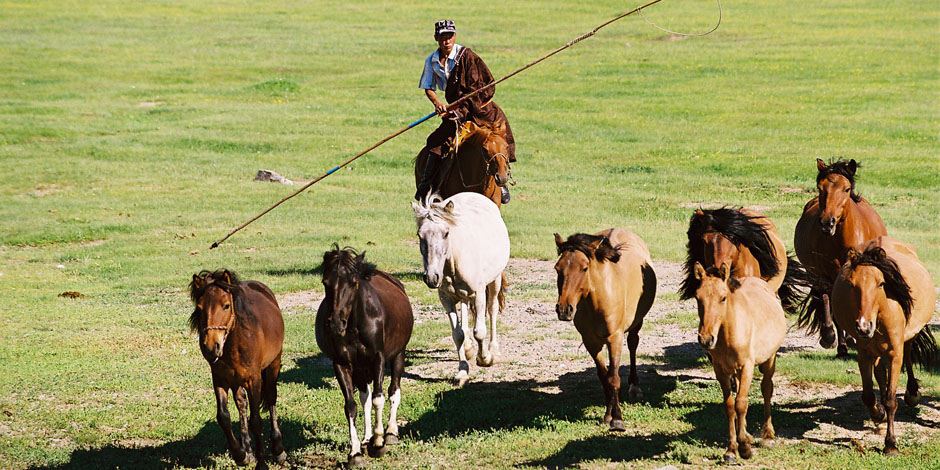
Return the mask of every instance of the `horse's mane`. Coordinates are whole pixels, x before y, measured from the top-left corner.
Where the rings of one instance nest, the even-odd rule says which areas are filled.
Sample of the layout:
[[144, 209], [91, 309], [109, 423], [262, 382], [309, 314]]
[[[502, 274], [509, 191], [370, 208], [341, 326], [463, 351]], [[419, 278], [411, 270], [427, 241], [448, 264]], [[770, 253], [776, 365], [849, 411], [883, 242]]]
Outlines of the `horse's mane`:
[[[615, 263], [619, 261], [621, 246], [613, 246], [608, 237], [601, 235], [593, 235], [582, 233], [577, 233], [568, 237], [566, 241], [558, 245], [557, 249], [559, 255], [569, 251], [579, 251], [586, 255], [589, 259], [593, 257], [599, 261], [610, 261]], [[595, 250], [594, 244], [600, 242]]]
[[[730, 277], [725, 282], [728, 287], [730, 292], [733, 293], [737, 290], [742, 286], [741, 280], [732, 276], [728, 276]], [[720, 278], [722, 277], [719, 271], [719, 268], [714, 267], [710, 267], [705, 270], [707, 276], [712, 276]], [[693, 299], [695, 296], [693, 292]]]
[[374, 264], [364, 259], [364, 252], [360, 254], [351, 247], [339, 248], [338, 244], [334, 243], [331, 251], [324, 252], [323, 259], [323, 271], [325, 276], [336, 272], [337, 268], [341, 266], [360, 279], [368, 281], [379, 272]]
[[861, 164], [853, 159], [848, 161], [841, 159], [834, 161], [830, 161], [825, 169], [818, 172], [816, 180], [817, 184], [829, 175], [834, 174], [840, 175], [846, 178], [850, 183], [851, 187], [850, 196], [855, 203], [860, 202], [861, 196], [855, 190], [855, 176], [857, 169], [861, 167]]
[[684, 267], [685, 277], [680, 286], [681, 299], [693, 299], [698, 286], [698, 281], [694, 276], [693, 268], [696, 262], [703, 263], [704, 244], [702, 238], [704, 234], [714, 231], [729, 239], [733, 244], [746, 246], [758, 263], [762, 277], [769, 278], [779, 274], [779, 266], [766, 228], [753, 221], [759, 217], [746, 215], [737, 208], [725, 207], [711, 210], [701, 209], [693, 213], [687, 233], [688, 240], [686, 261]]
[[503, 127], [494, 123], [486, 123], [482, 125], [477, 125], [477, 129], [475, 131], [464, 136], [464, 142], [482, 146], [493, 136], [503, 137], [505, 139]]
[[883, 248], [877, 246], [873, 246], [861, 253], [855, 252], [857, 256], [850, 255], [847, 264], [850, 271], [861, 265], [869, 265], [875, 267], [881, 271], [884, 277], [884, 288], [887, 296], [899, 303], [906, 318], [910, 317], [913, 304], [913, 299], [910, 292], [910, 287], [902, 275], [896, 262], [887, 256]]
[[[460, 219], [471, 215], [478, 212], [482, 212], [490, 208], [476, 204], [459, 204], [455, 203], [451, 211], [446, 211], [446, 205], [453, 198], [462, 194], [473, 194], [471, 193], [459, 193], [445, 200], [438, 193], [428, 195], [425, 199], [421, 201], [420, 210], [415, 213], [416, 221], [420, 224], [421, 220], [427, 219], [431, 221], [441, 221], [452, 227], [456, 225]], [[480, 196], [486, 201], [492, 203], [484, 196]]]
[[[247, 312], [244, 295], [240, 286], [240, 280], [236, 274], [228, 269], [223, 268], [212, 272], [205, 270], [201, 271], [197, 276], [204, 281], [202, 287], [197, 287], [195, 279], [190, 282], [190, 296], [194, 304], [197, 304], [199, 300], [210, 286], [214, 285], [230, 293], [233, 299], [233, 307], [236, 315], [243, 315]], [[190, 330], [196, 332], [199, 328], [199, 321], [203, 313], [201, 309], [195, 308], [189, 319]], [[231, 282], [227, 282], [223, 280], [226, 273]]]

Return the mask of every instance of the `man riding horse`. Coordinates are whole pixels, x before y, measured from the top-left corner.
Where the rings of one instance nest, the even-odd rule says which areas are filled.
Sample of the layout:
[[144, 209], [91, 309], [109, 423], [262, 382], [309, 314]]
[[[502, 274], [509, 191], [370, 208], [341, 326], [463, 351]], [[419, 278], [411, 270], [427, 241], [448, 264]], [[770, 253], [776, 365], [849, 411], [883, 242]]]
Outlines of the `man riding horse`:
[[[440, 183], [439, 179], [443, 160], [453, 146], [453, 141], [460, 121], [471, 121], [478, 125], [497, 124], [505, 127], [509, 162], [515, 162], [515, 146], [513, 136], [507, 119], [501, 108], [493, 101], [495, 87], [490, 88], [470, 98], [448, 112], [447, 106], [440, 101], [435, 90], [444, 90], [446, 101], [450, 103], [492, 82], [493, 76], [483, 60], [469, 48], [455, 43], [455, 26], [452, 20], [443, 20], [436, 23], [434, 36], [439, 46], [426, 60], [419, 84], [442, 118], [440, 126], [427, 137], [428, 158], [424, 173], [417, 187], [415, 198], [419, 200]], [[502, 203], [509, 203], [510, 197], [507, 187], [502, 186]]]

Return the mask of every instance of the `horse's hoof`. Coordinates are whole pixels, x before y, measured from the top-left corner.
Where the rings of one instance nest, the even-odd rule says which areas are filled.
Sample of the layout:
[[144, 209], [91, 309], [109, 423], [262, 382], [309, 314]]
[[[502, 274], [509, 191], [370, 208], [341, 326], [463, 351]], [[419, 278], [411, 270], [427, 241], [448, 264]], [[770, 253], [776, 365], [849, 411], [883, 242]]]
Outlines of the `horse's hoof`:
[[355, 455], [349, 456], [347, 463], [347, 467], [350, 468], [362, 466], [364, 463], [364, 456], [360, 453], [356, 453]]
[[476, 356], [476, 350], [471, 346], [472, 347], [464, 348], [466, 359], [468, 361], [469, 361], [473, 360]]
[[618, 432], [622, 432], [626, 431], [625, 425], [623, 421], [619, 419], [615, 419], [610, 422], [609, 430], [611, 431]]
[[840, 344], [838, 347], [837, 351], [836, 358], [843, 359], [849, 359], [850, 357], [849, 355], [847, 346], [844, 344]]
[[369, 456], [372, 458], [380, 458], [384, 456], [386, 452], [387, 448], [383, 445], [380, 446], [370, 443], [367, 448]]
[[871, 417], [874, 423], [877, 424], [883, 423], [886, 417], [886, 413], [883, 405], [879, 403], [871, 410]]
[[487, 356], [479, 355], [476, 361], [477, 365], [481, 367], [489, 367], [493, 365], [493, 356], [491, 355]]
[[919, 403], [921, 396], [918, 391], [907, 391], [904, 396], [904, 401], [908, 406], [912, 407], [916, 407]]
[[895, 456], [900, 455], [900, 453], [898, 449], [894, 446], [886, 446], [884, 450], [884, 454], [887, 456]]
[[723, 462], [726, 464], [734, 464], [738, 461], [737, 460], [736, 456], [732, 453], [725, 453], [723, 457]]
[[601, 420], [604, 425], [610, 425], [612, 421], [612, 416], [608, 414], [601, 419]]
[[628, 397], [632, 400], [643, 400], [643, 393], [641, 389], [636, 385], [630, 385], [628, 389]]
[[385, 444], [386, 446], [395, 445], [399, 444], [399, 439], [397, 435], [393, 434], [386, 434], [385, 440]]
[[738, 453], [742, 459], [750, 459], [752, 456], [752, 452], [751, 447], [748, 443], [744, 445], [739, 445]]
[[258, 461], [255, 467], [255, 470], [266, 470], [269, 468], [267, 464], [264, 460], [259, 460], [261, 461]]
[[246, 466], [254, 462], [254, 456], [250, 453], [243, 451], [240, 455], [234, 452], [232, 456], [237, 466]]
[[278, 464], [282, 464], [287, 460], [287, 456], [286, 451], [282, 451], [274, 457], [276, 463]]
[[455, 385], [458, 387], [462, 387], [467, 384], [469, 380], [469, 376], [468, 375], [464, 373], [465, 374], [458, 374], [454, 379]]
[[823, 328], [820, 333], [819, 345], [826, 349], [831, 349], [835, 344], [837, 340], [837, 336], [834, 328], [830, 329]]

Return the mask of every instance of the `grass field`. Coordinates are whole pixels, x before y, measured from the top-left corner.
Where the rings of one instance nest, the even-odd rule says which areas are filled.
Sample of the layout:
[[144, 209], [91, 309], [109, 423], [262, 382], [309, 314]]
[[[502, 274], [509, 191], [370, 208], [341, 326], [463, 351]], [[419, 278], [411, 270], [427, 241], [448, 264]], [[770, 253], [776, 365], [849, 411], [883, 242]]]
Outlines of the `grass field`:
[[[413, 189], [411, 161], [433, 125], [426, 124], [388, 143], [264, 217], [211, 252], [208, 245], [297, 187], [251, 181], [262, 167], [296, 180], [310, 179], [432, 110], [417, 85], [422, 60], [433, 50], [432, 25], [443, 16], [456, 20], [459, 43], [472, 47], [500, 77], [635, 5], [616, 2], [541, 1], [434, 5], [409, 2], [173, 2], [0, 0], [0, 365], [0, 468], [233, 468], [215, 419], [208, 368], [185, 324], [191, 308], [185, 288], [193, 272], [225, 266], [268, 285], [279, 295], [321, 289], [316, 267], [331, 242], [366, 250], [379, 267], [402, 277], [416, 305], [436, 306], [436, 294], [422, 285], [410, 200]], [[511, 120], [518, 146], [513, 202], [503, 209], [515, 258], [553, 259], [552, 235], [626, 226], [644, 238], [655, 260], [681, 261], [690, 211], [701, 204], [758, 205], [774, 220], [791, 250], [793, 228], [814, 187], [815, 159], [853, 158], [862, 162], [857, 187], [881, 214], [891, 235], [913, 244], [935, 280], [940, 278], [940, 7], [934, 2], [743, 1], [725, 3], [722, 26], [710, 36], [680, 40], [630, 17], [498, 87], [497, 99]], [[471, 464], [487, 467], [643, 467], [712, 465], [724, 450], [718, 386], [652, 380], [645, 401], [626, 406], [627, 425], [643, 432], [610, 436], [597, 424], [596, 379], [587, 370], [584, 388], [543, 395], [511, 380], [495, 388], [473, 383], [460, 390], [445, 382], [411, 381], [400, 415], [405, 421], [403, 444], [376, 466], [424, 468]], [[279, 413], [293, 467], [333, 467], [348, 448], [340, 394], [314, 342], [312, 305], [288, 309]], [[777, 430], [799, 442], [756, 454], [754, 466], [774, 468], [939, 468], [940, 435], [900, 436], [901, 458], [889, 460], [871, 451], [860, 455], [847, 442], [801, 442], [800, 432], [828, 416], [802, 412], [799, 400], [780, 409]], [[860, 385], [852, 363], [832, 361], [830, 353], [798, 353], [780, 358], [780, 374], [803, 383], [830, 386]], [[647, 10], [646, 19], [677, 31], [706, 32], [717, 20], [717, 4], [705, 1], [667, 0]], [[417, 327], [412, 350], [432, 349], [447, 330], [441, 319]], [[520, 285], [508, 300], [552, 298], [553, 284]], [[928, 406], [938, 406], [940, 372], [923, 372]], [[708, 368], [696, 357], [649, 357], [665, 367], [672, 359], [692, 369]], [[865, 415], [854, 389], [850, 396], [859, 427]], [[66, 290], [83, 294], [76, 300], [57, 296]], [[675, 292], [660, 292], [660, 300], [676, 301]], [[669, 321], [689, 322], [677, 311]], [[428, 360], [415, 354], [409, 365]]]

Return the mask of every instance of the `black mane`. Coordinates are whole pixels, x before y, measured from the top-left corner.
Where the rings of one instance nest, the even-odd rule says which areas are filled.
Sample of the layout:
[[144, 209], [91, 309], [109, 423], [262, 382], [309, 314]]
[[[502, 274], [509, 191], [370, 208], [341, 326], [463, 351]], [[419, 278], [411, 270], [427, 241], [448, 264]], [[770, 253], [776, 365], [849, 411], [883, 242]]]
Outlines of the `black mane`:
[[696, 262], [704, 264], [704, 244], [702, 238], [707, 232], [717, 232], [736, 245], [742, 245], [748, 248], [758, 263], [761, 276], [766, 279], [776, 276], [779, 272], [779, 266], [775, 257], [773, 247], [765, 228], [753, 220], [759, 217], [748, 216], [736, 208], [724, 208], [709, 210], [701, 209], [693, 213], [687, 233], [688, 240], [686, 261], [684, 266], [685, 278], [679, 287], [680, 298], [684, 300], [694, 298], [700, 282], [694, 277], [694, 266]]
[[331, 251], [324, 252], [323, 259], [323, 274], [324, 278], [337, 276], [337, 270], [341, 267], [359, 279], [367, 281], [379, 272], [373, 263], [365, 261], [364, 256], [364, 252], [360, 254], [352, 248], [348, 247], [341, 249], [334, 243]]
[[838, 160], [829, 162], [825, 170], [818, 172], [816, 180], [817, 185], [825, 178], [832, 174], [836, 174], [845, 177], [850, 183], [851, 188], [850, 195], [854, 202], [860, 202], [861, 196], [855, 190], [855, 175], [858, 168], [861, 168], [861, 164], [853, 159], [848, 161], [839, 158]]
[[[244, 295], [240, 286], [240, 280], [236, 274], [228, 269], [223, 268], [212, 272], [205, 270], [201, 271], [197, 276], [204, 281], [203, 286], [198, 289], [195, 279], [189, 284], [190, 292], [190, 296], [195, 306], [211, 285], [214, 285], [230, 293], [233, 299], [233, 307], [236, 315], [242, 315], [246, 312]], [[191, 331], [195, 332], [199, 330], [199, 325], [203, 312], [200, 308], [195, 308], [189, 319], [189, 324]], [[229, 277], [230, 283], [223, 280], [226, 273]]]
[[[579, 251], [585, 254], [589, 259], [594, 258], [602, 262], [606, 260], [616, 263], [620, 258], [620, 246], [614, 247], [610, 242], [608, 237], [600, 235], [593, 235], [582, 233], [577, 233], [568, 237], [566, 241], [558, 245], [558, 255], [568, 251]], [[600, 242], [595, 250], [593, 245]]]
[[913, 299], [910, 292], [910, 287], [903, 277], [896, 262], [887, 256], [885, 252], [881, 247], [873, 246], [868, 249], [854, 258], [850, 256], [848, 261], [850, 271], [861, 265], [868, 265], [873, 266], [880, 270], [884, 277], [884, 289], [887, 297], [897, 301], [901, 307], [906, 319], [910, 317], [913, 304]]

